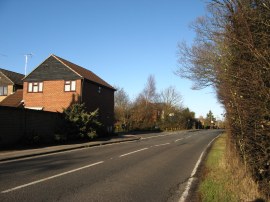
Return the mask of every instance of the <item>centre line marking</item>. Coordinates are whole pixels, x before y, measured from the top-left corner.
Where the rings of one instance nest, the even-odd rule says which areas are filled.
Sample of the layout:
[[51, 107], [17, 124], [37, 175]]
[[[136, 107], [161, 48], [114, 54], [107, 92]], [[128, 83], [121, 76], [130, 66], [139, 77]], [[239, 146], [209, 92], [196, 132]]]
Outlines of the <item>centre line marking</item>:
[[45, 178], [32, 182], [22, 185], [16, 187], [3, 191], [1, 191], [1, 194], [7, 193], [15, 190], [30, 186], [36, 184], [46, 181], [68, 174], [81, 170], [94, 166], [105, 162], [103, 161], [102, 161], [88, 165], [75, 169], [65, 172]]
[[149, 139], [161, 137], [166, 136], [173, 135], [171, 134], [163, 134], [161, 135], [151, 136], [149, 137], [141, 138], [142, 140], [145, 139]]
[[155, 145], [155, 147], [162, 146], [170, 144], [171, 143], [165, 143], [163, 144]]
[[145, 148], [138, 150], [124, 154], [119, 156], [120, 157], [122, 157], [135, 153], [145, 150], [149, 149], [148, 148]]
[[185, 138], [181, 138], [176, 140], [175, 141], [175, 142], [183, 140]]

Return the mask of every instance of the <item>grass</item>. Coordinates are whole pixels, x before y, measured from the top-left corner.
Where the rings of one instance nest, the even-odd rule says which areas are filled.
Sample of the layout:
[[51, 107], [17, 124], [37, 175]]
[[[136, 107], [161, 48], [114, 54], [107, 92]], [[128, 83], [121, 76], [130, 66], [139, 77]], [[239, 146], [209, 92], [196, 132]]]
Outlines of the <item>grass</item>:
[[224, 202], [253, 201], [264, 201], [260, 195], [258, 191], [258, 186], [251, 178], [246, 171], [245, 168], [238, 159], [236, 155], [231, 152], [226, 145], [226, 134], [223, 134], [216, 140], [211, 149], [207, 157], [205, 165], [203, 169], [203, 176], [201, 182], [199, 186], [199, 194], [202, 202], [211, 202], [220, 201]]

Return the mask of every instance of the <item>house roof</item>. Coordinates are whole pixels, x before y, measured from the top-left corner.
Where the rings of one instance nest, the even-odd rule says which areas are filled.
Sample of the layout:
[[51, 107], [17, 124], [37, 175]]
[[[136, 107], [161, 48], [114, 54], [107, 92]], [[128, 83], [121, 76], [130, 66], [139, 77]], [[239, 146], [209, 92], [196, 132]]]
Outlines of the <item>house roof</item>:
[[22, 85], [23, 85], [22, 79], [24, 78], [24, 75], [19, 73], [13, 72], [8, 70], [2, 69], [0, 67], [0, 72], [2, 72], [13, 84]]
[[23, 96], [23, 89], [18, 89], [15, 93], [11, 94], [5, 98], [5, 99], [0, 102], [0, 106], [18, 107], [22, 106], [23, 102], [22, 104]]
[[62, 63], [74, 72], [80, 76], [88, 80], [101, 85], [108, 88], [115, 90], [117, 90], [116, 89], [112, 87], [112, 86], [102, 79], [95, 74], [91, 71], [84, 68], [73, 63], [55, 55], [50, 55], [52, 56]]

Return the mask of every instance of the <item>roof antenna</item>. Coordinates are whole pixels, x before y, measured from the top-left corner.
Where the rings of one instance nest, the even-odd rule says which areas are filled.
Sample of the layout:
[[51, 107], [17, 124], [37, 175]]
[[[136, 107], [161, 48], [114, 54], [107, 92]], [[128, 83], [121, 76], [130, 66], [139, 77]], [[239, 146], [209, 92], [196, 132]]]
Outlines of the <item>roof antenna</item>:
[[26, 75], [27, 67], [28, 61], [28, 57], [32, 57], [33, 55], [33, 53], [29, 53], [24, 55], [25, 57], [25, 77]]

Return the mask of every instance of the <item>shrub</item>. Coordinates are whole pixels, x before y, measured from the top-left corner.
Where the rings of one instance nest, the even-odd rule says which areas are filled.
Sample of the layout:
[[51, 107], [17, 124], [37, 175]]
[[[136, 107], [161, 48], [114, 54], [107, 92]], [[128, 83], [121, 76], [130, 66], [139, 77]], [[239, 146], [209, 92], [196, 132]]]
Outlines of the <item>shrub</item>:
[[64, 117], [64, 123], [62, 128], [60, 134], [58, 132], [54, 139], [61, 141], [66, 140], [92, 139], [97, 137], [97, 131], [101, 124], [98, 120], [98, 109], [90, 113], [86, 111], [85, 106], [84, 104], [74, 104], [69, 107], [65, 109], [64, 109], [63, 113]]

